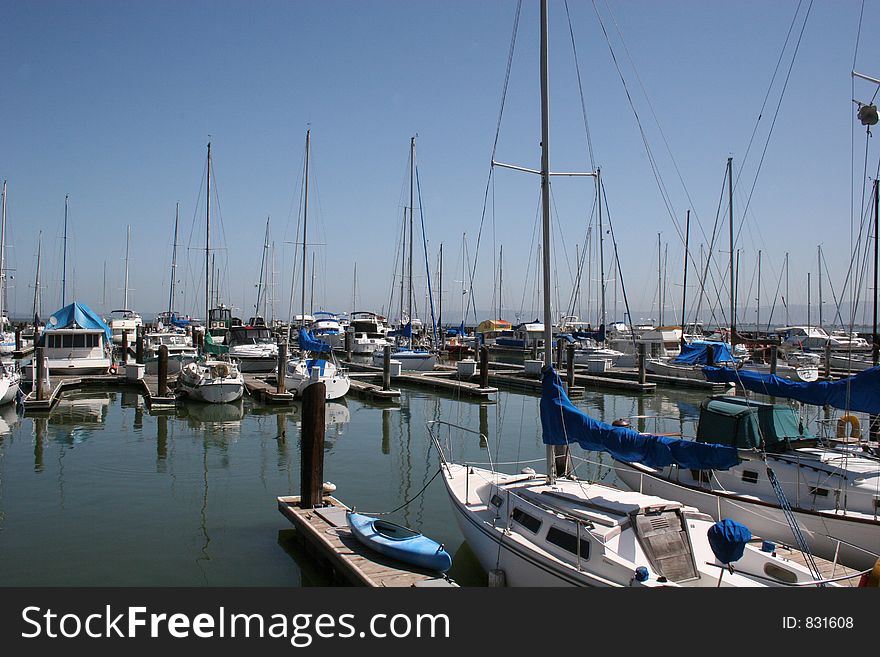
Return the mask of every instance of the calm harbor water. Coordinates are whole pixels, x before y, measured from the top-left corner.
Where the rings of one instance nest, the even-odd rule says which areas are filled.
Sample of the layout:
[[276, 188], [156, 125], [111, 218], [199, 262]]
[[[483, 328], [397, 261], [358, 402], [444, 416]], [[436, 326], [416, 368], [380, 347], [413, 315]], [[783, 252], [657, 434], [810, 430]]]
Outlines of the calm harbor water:
[[[300, 407], [264, 406], [247, 397], [238, 405], [188, 404], [171, 411], [149, 413], [140, 395], [116, 390], [93, 390], [66, 396], [48, 417], [18, 417], [13, 404], [0, 408], [0, 586], [304, 586], [329, 584], [326, 574], [296, 547], [289, 522], [277, 511], [276, 496], [299, 493]], [[388, 519], [418, 529], [446, 545], [455, 558], [451, 576], [462, 585], [485, 585], [486, 577], [464, 544], [439, 476], [419, 495], [439, 468], [425, 423], [438, 419], [482, 432], [488, 439], [461, 432], [451, 440], [457, 460], [504, 463], [499, 469], [516, 472], [529, 460], [538, 472], [544, 471], [537, 396], [501, 390], [494, 404], [484, 404], [405, 387], [398, 404], [376, 404], [354, 397], [328, 404], [324, 479], [337, 485], [336, 497], [363, 512], [385, 512], [413, 500]], [[698, 405], [705, 395], [685, 390], [662, 389], [643, 397], [591, 392], [576, 403], [595, 417], [609, 422], [624, 416], [646, 431], [693, 433]], [[618, 484], [608, 457], [578, 452], [592, 461], [579, 466], [579, 476]]]

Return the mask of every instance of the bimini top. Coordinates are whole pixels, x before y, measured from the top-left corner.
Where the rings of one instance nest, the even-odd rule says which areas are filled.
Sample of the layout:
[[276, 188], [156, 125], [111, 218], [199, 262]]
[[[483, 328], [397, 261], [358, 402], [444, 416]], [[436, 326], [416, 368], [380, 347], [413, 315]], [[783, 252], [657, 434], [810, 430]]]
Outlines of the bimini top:
[[112, 340], [112, 333], [110, 327], [84, 303], [74, 302], [51, 314], [45, 328], [45, 332], [62, 329], [78, 328], [89, 329], [102, 329], [108, 342]]

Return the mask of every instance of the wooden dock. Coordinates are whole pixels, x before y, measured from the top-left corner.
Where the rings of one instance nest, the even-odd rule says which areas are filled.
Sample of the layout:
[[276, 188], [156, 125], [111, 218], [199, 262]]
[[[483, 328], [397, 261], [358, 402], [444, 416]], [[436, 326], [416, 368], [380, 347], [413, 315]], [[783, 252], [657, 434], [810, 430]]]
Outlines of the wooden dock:
[[46, 392], [43, 400], [36, 400], [36, 391], [30, 391], [25, 397], [22, 403], [25, 413], [44, 412], [51, 411], [65, 393], [95, 387], [115, 387], [131, 389], [142, 394], [146, 401], [148, 408], [157, 408], [175, 406], [178, 402], [170, 383], [167, 396], [158, 397], [158, 377], [154, 375], [145, 375], [139, 379], [134, 378], [129, 379], [123, 371], [117, 374], [95, 375], [52, 375], [51, 380], [54, 384], [51, 390]]
[[267, 404], [291, 404], [297, 399], [292, 393], [286, 392], [278, 392], [277, 387], [277, 381], [274, 374], [267, 375], [263, 374], [255, 374], [243, 373], [246, 392], [257, 400]]
[[457, 587], [453, 581], [435, 572], [419, 569], [385, 557], [361, 544], [349, 531], [345, 515], [348, 507], [332, 496], [324, 496], [325, 507], [304, 510], [300, 506], [300, 496], [283, 496], [277, 498], [279, 511], [292, 522], [301, 541], [344, 582], [356, 586], [379, 587]]

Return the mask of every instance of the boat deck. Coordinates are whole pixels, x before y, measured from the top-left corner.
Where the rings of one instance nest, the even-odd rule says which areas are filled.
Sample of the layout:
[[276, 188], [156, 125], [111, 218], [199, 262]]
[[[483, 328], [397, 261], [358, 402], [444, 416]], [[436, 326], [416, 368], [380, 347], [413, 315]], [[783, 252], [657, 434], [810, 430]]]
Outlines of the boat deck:
[[328, 506], [312, 509], [301, 509], [299, 496], [283, 496], [277, 498], [279, 511], [293, 523], [302, 542], [306, 544], [319, 559], [325, 562], [339, 579], [351, 585], [373, 587], [424, 587], [428, 586], [457, 587], [453, 581], [434, 572], [416, 568], [388, 558], [367, 548], [352, 535], [346, 522], [345, 513], [349, 508], [331, 495], [324, 498]]

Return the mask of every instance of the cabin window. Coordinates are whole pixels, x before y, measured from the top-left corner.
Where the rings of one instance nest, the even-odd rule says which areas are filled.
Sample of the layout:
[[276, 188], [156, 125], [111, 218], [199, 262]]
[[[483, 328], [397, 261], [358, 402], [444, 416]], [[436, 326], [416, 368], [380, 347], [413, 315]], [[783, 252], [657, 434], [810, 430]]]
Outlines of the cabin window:
[[73, 340], [73, 347], [78, 348], [84, 348], [86, 345], [86, 336], [83, 334], [75, 334], [72, 336]]
[[767, 563], [764, 567], [764, 571], [766, 575], [772, 578], [785, 583], [792, 584], [797, 582], [797, 575], [793, 572], [787, 569], [781, 567], [773, 563]]
[[[555, 527], [551, 527], [547, 533], [547, 541], [573, 554], [578, 555], [578, 541], [577, 537], [567, 532], [561, 530]], [[590, 552], [590, 544], [588, 540], [582, 538], [580, 541], [580, 559], [588, 559]]]
[[518, 508], [514, 508], [512, 514], [513, 520], [533, 533], [537, 533], [540, 529], [541, 525], [541, 521]]
[[754, 471], [744, 470], [742, 476], [742, 481], [749, 483], [757, 483], [758, 479], [758, 472]]
[[828, 489], [826, 489], [819, 487], [809, 487], [810, 495], [828, 497], [829, 493]]
[[711, 470], [701, 470], [691, 469], [691, 474], [693, 479], [701, 483], [710, 483], [712, 472]]

